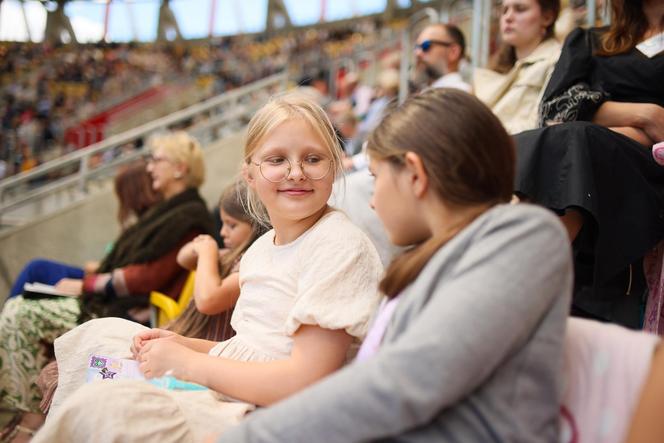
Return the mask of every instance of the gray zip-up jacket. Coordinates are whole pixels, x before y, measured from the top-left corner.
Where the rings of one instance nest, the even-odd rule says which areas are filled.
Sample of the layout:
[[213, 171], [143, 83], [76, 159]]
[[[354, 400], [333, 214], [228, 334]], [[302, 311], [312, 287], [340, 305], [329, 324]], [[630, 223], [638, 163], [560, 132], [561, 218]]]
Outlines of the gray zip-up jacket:
[[243, 423], [222, 435], [220, 443], [245, 442], [359, 442], [368, 441], [477, 443], [500, 442], [555, 443], [558, 439], [559, 400], [561, 392], [563, 339], [572, 286], [572, 264], [569, 242], [565, 230], [555, 216], [542, 208], [522, 204], [497, 206], [483, 214], [436, 253], [413, 283], [405, 289], [386, 331], [381, 348], [375, 356], [363, 362], [355, 362], [311, 387], [271, 407], [252, 413]]

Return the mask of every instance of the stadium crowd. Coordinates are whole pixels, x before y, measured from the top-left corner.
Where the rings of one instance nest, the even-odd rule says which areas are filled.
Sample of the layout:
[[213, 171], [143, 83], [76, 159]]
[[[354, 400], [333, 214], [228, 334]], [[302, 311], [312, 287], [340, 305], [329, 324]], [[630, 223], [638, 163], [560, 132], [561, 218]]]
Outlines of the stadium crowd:
[[[663, 441], [664, 354], [659, 347], [664, 328], [664, 167], [658, 159], [664, 128], [664, 1], [612, 0], [609, 26], [573, 29], [561, 42], [554, 29], [562, 8], [559, 0], [502, 0], [499, 17], [500, 44], [486, 69], [467, 70], [465, 33], [452, 23], [429, 23], [416, 36], [408, 99], [398, 104], [399, 72], [394, 51], [382, 53], [374, 83], [362, 70], [345, 72], [333, 97], [319, 72], [321, 57], [339, 57], [358, 43], [358, 33], [331, 35], [321, 30], [262, 41], [230, 40], [223, 45], [145, 55], [177, 66], [184, 77], [213, 76], [213, 94], [268, 74], [295, 60], [302, 81], [296, 89], [273, 96], [248, 123], [243, 163], [233, 184], [223, 192], [215, 212], [223, 222], [218, 243], [199, 189], [206, 177], [200, 144], [183, 130], [148, 139], [149, 157], [118, 174], [115, 185], [122, 231], [101, 261], [78, 266], [38, 258], [24, 266], [0, 315], [0, 396], [4, 441], [65, 442], [73, 441], [340, 442], [382, 441], [643, 443]], [[154, 290], [186, 303], [178, 319], [150, 324], [148, 293]], [[24, 286], [34, 282], [52, 285], [64, 296], [47, 297]], [[57, 72], [67, 79], [98, 73], [72, 67]], [[46, 68], [36, 61], [26, 76]]]

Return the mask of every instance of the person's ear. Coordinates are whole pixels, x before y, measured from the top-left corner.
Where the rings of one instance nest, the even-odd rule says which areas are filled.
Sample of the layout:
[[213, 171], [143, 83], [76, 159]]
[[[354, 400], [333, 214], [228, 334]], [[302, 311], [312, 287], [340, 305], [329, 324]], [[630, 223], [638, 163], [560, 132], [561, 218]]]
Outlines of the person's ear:
[[249, 187], [254, 188], [255, 184], [255, 179], [252, 173], [248, 164], [247, 163], [243, 163], [241, 170], [241, 174], [245, 181]]
[[410, 151], [405, 154], [404, 161], [406, 171], [409, 175], [409, 183], [414, 194], [418, 198], [423, 197], [428, 188], [428, 181], [429, 183], [428, 175], [424, 167], [422, 159], [419, 155], [411, 151]]
[[177, 180], [179, 180], [183, 178], [186, 174], [187, 170], [187, 166], [183, 164], [179, 163], [174, 163], [174, 170], [173, 177]]
[[542, 24], [544, 28], [544, 29], [546, 33], [546, 28], [547, 28], [555, 21], [554, 19], [554, 15], [552, 11], [547, 11], [542, 13]]
[[448, 49], [448, 62], [459, 62], [461, 58], [461, 47], [457, 44], [452, 44]]

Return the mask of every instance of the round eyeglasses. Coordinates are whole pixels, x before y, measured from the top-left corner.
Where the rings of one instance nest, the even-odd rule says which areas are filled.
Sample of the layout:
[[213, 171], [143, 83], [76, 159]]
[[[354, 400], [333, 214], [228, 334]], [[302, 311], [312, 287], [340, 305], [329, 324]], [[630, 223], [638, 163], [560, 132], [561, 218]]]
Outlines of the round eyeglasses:
[[[264, 178], [270, 182], [275, 183], [279, 183], [285, 181], [291, 173], [292, 167], [292, 163], [287, 157], [279, 156], [272, 156], [262, 160], [258, 163], [250, 162], [259, 167], [259, 171]], [[297, 164], [306, 178], [313, 180], [319, 180], [325, 177], [331, 169], [332, 163], [330, 159], [324, 156], [318, 155], [309, 155], [297, 162]]]

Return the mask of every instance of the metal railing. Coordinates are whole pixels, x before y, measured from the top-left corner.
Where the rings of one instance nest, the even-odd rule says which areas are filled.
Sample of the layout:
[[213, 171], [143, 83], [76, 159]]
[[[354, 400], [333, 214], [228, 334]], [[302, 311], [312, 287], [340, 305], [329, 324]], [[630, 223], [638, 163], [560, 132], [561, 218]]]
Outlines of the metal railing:
[[[205, 145], [218, 138], [221, 132], [230, 125], [244, 124], [272, 92], [279, 90], [284, 90], [288, 84], [286, 72], [274, 75], [237, 89], [225, 93], [117, 135], [43, 164], [31, 170], [6, 179], [0, 182], [0, 222], [9, 212], [30, 204], [34, 204], [48, 197], [67, 190], [74, 190], [84, 194], [88, 194], [88, 186], [91, 181], [111, 175], [120, 165], [128, 163], [143, 155], [142, 148], [92, 167], [92, 160], [110, 151], [114, 152], [129, 144], [140, 144], [152, 134], [173, 128], [187, 126], [186, 130], [199, 139]], [[59, 172], [64, 176], [52, 180], [52, 175]], [[68, 174], [62, 174], [67, 169], [76, 171]], [[198, 123], [191, 125], [197, 119]]]

